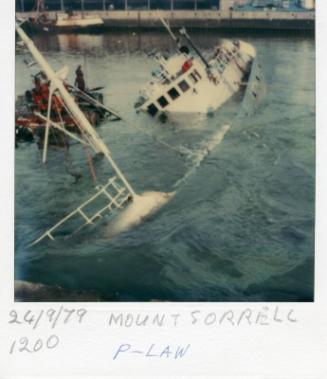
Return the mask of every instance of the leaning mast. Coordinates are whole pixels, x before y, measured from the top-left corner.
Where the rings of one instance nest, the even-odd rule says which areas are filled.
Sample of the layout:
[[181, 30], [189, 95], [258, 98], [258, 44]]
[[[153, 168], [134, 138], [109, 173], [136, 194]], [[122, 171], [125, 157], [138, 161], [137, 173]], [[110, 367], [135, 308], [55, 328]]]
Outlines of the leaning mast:
[[[126, 178], [115, 163], [108, 148], [94, 129], [65, 87], [59, 74], [54, 71], [36, 47], [31, 39], [26, 34], [19, 25], [16, 24], [16, 30], [22, 40], [42, 69], [50, 82], [50, 87], [49, 104], [51, 99], [51, 96], [55, 90], [58, 90], [65, 104], [77, 122], [79, 126], [83, 131], [87, 141], [96, 153], [102, 153], [106, 158], [116, 173], [128, 190], [132, 197], [135, 196], [135, 192]], [[46, 133], [50, 125], [48, 121]]]

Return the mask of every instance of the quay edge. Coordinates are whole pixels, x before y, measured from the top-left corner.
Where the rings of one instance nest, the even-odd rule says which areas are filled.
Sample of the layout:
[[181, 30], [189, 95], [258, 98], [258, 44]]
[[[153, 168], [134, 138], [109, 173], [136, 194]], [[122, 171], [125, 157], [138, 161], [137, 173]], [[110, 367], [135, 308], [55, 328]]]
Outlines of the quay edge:
[[[188, 28], [229, 29], [236, 29], [285, 30], [301, 30], [314, 31], [315, 27], [315, 11], [304, 12], [266, 11], [227, 11], [211, 10], [201, 10], [196, 11], [188, 10], [175, 10], [173, 11], [160, 11], [160, 15], [170, 22], [171, 27], [179, 27], [184, 26]], [[143, 29], [162, 28], [162, 24], [158, 18], [158, 11], [154, 10], [109, 10], [107, 11], [89, 11], [83, 13], [89, 15], [99, 15], [103, 20], [105, 29], [116, 28], [138, 28]], [[36, 17], [36, 12], [17, 12], [16, 15], [23, 18]], [[49, 19], [55, 19], [57, 11], [46, 12]], [[79, 12], [74, 13], [79, 15]]]

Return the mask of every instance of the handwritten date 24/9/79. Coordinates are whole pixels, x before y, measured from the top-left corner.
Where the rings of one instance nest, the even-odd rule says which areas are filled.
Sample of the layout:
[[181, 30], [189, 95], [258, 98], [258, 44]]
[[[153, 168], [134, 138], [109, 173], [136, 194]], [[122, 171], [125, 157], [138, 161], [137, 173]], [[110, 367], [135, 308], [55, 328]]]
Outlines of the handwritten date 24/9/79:
[[10, 317], [9, 324], [22, 325], [20, 324], [29, 325], [35, 330], [42, 322], [46, 322], [53, 329], [59, 324], [65, 324], [74, 322], [81, 324], [83, 320], [87, 313], [87, 310], [82, 308], [76, 309], [72, 309], [61, 306], [59, 309], [53, 309], [51, 308], [46, 310], [42, 309], [39, 311], [34, 311], [28, 310], [22, 313], [18, 313], [17, 311], [11, 310], [9, 314]]

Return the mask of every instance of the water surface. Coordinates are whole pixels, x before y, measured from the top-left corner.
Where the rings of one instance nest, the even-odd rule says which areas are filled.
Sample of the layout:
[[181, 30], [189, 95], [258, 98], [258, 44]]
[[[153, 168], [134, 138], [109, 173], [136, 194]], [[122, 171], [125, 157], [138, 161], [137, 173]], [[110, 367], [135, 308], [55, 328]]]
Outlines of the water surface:
[[[156, 214], [134, 229], [111, 240], [107, 238], [105, 227], [96, 228], [68, 239], [27, 247], [28, 243], [41, 234], [94, 191], [88, 170], [85, 152], [77, 146], [72, 146], [68, 155], [59, 150], [51, 149], [47, 166], [41, 163], [41, 154], [35, 144], [21, 144], [16, 151], [16, 225], [15, 278], [60, 287], [68, 291], [81, 291], [107, 301], [313, 301], [315, 141], [315, 120], [314, 77], [315, 55], [313, 38], [304, 36], [253, 35], [232, 35], [252, 43], [256, 48], [267, 84], [266, 95], [253, 113], [253, 103], [242, 103], [240, 95], [231, 100], [212, 117], [186, 117], [161, 123], [144, 114], [136, 114], [133, 108], [139, 90], [149, 79], [156, 66], [151, 54], [156, 50], [172, 52], [174, 47], [168, 35], [156, 32], [140, 33], [127, 32], [95, 35], [38, 35], [33, 39], [54, 68], [59, 70], [64, 64], [70, 67], [69, 81], [74, 83], [74, 69], [82, 63], [89, 87], [104, 86], [104, 101], [122, 114], [127, 122], [104, 123], [98, 131], [109, 146], [116, 161], [138, 193], [150, 190], [169, 192], [176, 189], [176, 196]], [[31, 71], [23, 62], [24, 56], [16, 55], [16, 96], [31, 88]], [[204, 52], [209, 52], [219, 38], [228, 37], [220, 32], [197, 33], [192, 36]], [[98, 181], [104, 182], [109, 172], [107, 165], [99, 160], [96, 164]], [[220, 143], [212, 144], [216, 134], [227, 124], [231, 126]], [[76, 183], [70, 171], [77, 171], [84, 176]], [[208, 146], [213, 148], [208, 155]]]

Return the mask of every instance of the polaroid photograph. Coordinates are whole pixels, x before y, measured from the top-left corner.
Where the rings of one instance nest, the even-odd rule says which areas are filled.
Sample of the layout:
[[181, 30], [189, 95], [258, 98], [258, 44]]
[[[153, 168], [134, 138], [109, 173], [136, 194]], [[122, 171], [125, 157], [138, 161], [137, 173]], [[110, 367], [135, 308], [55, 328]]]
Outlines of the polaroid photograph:
[[324, 36], [326, 32], [323, 1], [303, 0], [13, 0], [1, 6], [3, 55], [1, 68], [3, 86], [4, 137], [1, 143], [1, 169], [3, 173], [1, 228], [2, 241], [0, 335], [0, 378], [182, 377], [325, 379], [327, 343], [324, 247], [326, 197], [325, 109]]
[[[17, 24], [15, 90], [15, 301], [174, 301], [178, 302], [281, 301], [314, 301], [315, 142], [315, 50], [313, 1], [236, 1], [231, 9], [229, 1], [212, 0], [200, 1], [117, 1], [24, 1], [16, 3]], [[231, 24], [217, 23], [218, 13], [232, 15]], [[256, 23], [253, 15], [263, 17]]]

